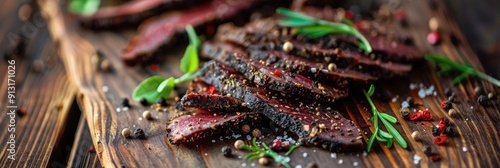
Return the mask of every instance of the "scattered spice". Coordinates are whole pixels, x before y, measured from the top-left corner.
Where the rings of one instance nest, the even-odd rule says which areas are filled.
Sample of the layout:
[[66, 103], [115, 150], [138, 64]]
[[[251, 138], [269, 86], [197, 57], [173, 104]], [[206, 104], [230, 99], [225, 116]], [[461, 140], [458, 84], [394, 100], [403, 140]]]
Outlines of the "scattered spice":
[[293, 50], [294, 48], [293, 44], [291, 42], [287, 41], [283, 44], [283, 49], [285, 52], [289, 52]]
[[430, 32], [427, 36], [427, 41], [432, 45], [438, 45], [440, 43], [441, 39], [440, 35], [438, 34], [440, 33], [434, 32]]
[[129, 101], [128, 98], [123, 98], [121, 101], [121, 105], [124, 107], [130, 107]]
[[157, 102], [160, 106], [164, 107], [168, 105], [167, 104], [166, 100], [162, 97], [163, 98], [159, 98]]
[[448, 109], [448, 114], [450, 117], [454, 117], [458, 116], [458, 112], [454, 109], [450, 109], [449, 111]]
[[431, 160], [434, 162], [439, 161], [441, 158], [439, 154], [432, 154], [431, 156]]
[[18, 108], [16, 111], [16, 114], [20, 117], [22, 117], [26, 115], [26, 111], [24, 107], [20, 107], [22, 108]]
[[209, 86], [209, 87], [207, 91], [208, 96], [209, 95], [213, 95], [215, 91], [215, 87], [213, 86]]
[[269, 162], [267, 158], [265, 157], [261, 157], [261, 159], [260, 157], [258, 161], [259, 163], [259, 164], [263, 165], [267, 165]]
[[441, 107], [442, 109], [446, 111], [447, 111], [452, 108], [452, 105], [450, 101], [448, 101], [444, 100], [443, 102], [442, 100]]
[[140, 104], [144, 106], [150, 105], [149, 104], [145, 98], [143, 96], [140, 100]]
[[455, 135], [455, 131], [453, 127], [447, 127], [445, 131], [445, 134], [448, 136], [454, 136]]
[[445, 133], [447, 126], [444, 124], [440, 123], [435, 126], [440, 130], [440, 133]]
[[415, 102], [413, 98], [411, 97], [407, 97], [407, 99], [406, 100], [409, 106], [412, 107], [415, 105]]
[[95, 153], [95, 149], [94, 146], [90, 146], [87, 151], [87, 152], [91, 153]]
[[144, 131], [140, 128], [137, 128], [134, 132], [134, 134], [135, 138], [144, 139], [146, 139], [146, 135]]
[[245, 124], [241, 127], [241, 129], [240, 130], [242, 134], [246, 134], [250, 133], [251, 129], [249, 125]]
[[402, 118], [407, 119], [409, 119], [411, 114], [410, 109], [407, 107], [402, 107], [400, 110], [400, 114]]
[[271, 147], [273, 150], [278, 151], [282, 149], [282, 144], [281, 140], [278, 140], [274, 142], [273, 143]]
[[450, 122], [448, 118], [443, 116], [443, 117], [440, 118], [439, 123], [440, 124], [444, 124], [445, 126], [449, 126], [450, 124]]
[[418, 112], [414, 112], [416, 113], [412, 113], [409, 117], [410, 120], [412, 121], [416, 121], [421, 119], [422, 117], [422, 113]]
[[328, 70], [330, 71], [334, 71], [338, 68], [337, 67], [335, 63], [329, 63], [328, 66]]
[[262, 135], [260, 129], [256, 129], [258, 128], [254, 129], [252, 132], [252, 135], [255, 137], [260, 137]]
[[100, 68], [102, 71], [108, 72], [112, 70], [112, 65], [111, 61], [107, 60], [109, 59], [105, 59], [101, 61]]
[[159, 65], [157, 64], [152, 64], [149, 66], [152, 71], [157, 71], [159, 69]]
[[480, 104], [482, 106], [486, 106], [488, 103], [488, 98], [484, 95], [480, 95], [477, 99], [478, 104]]
[[223, 154], [223, 156], [228, 157], [232, 156], [232, 151], [230, 147], [228, 146], [223, 146], [221, 149], [221, 150]]
[[242, 149], [243, 145], [245, 145], [243, 141], [241, 140], [237, 140], [236, 142], [235, 140], [234, 147], [237, 149]]
[[480, 86], [476, 86], [474, 89], [475, 94], [478, 95], [482, 94], [483, 93], [481, 87]]
[[447, 139], [447, 137], [445, 136], [438, 136], [434, 137], [434, 143], [438, 145], [444, 145]]
[[422, 113], [422, 119], [428, 121], [432, 120], [432, 113], [428, 110], [423, 110], [419, 112]]
[[44, 62], [43, 61], [43, 60], [38, 59], [34, 61], [33, 64], [32, 68], [33, 72], [40, 72], [44, 70], [45, 66]]
[[441, 130], [437, 127], [433, 127], [432, 130], [432, 135], [435, 136], [439, 136], [441, 134]]
[[451, 89], [450, 88], [446, 88], [444, 92], [445, 96], [449, 97], [452, 96], [453, 93]]
[[318, 166], [315, 162], [311, 162], [309, 163], [308, 163], [306, 167], [309, 168], [318, 168]]
[[121, 133], [123, 137], [128, 138], [129, 138], [131, 134], [131, 130], [129, 128], [125, 128], [123, 129], [122, 129]]
[[282, 74], [280, 70], [276, 69], [278, 70], [275, 70], [273, 74], [276, 76], [281, 76], [281, 74]]
[[488, 94], [488, 99], [490, 100], [494, 100], [495, 97], [493, 93], [491, 92], [489, 93]]
[[285, 151], [286, 150], [290, 149], [291, 146], [289, 141], [283, 141], [282, 143], [282, 147]]
[[146, 120], [151, 120], [152, 118], [151, 112], [146, 110], [146, 112], [145, 110], [142, 114], [143, 118], [148, 119]]
[[429, 26], [430, 30], [434, 32], [438, 32], [440, 27], [438, 26], [440, 26], [438, 21], [437, 18], [433, 17], [431, 18], [430, 18], [429, 22]]
[[420, 136], [422, 136], [420, 132], [418, 131], [413, 131], [415, 132], [412, 132], [411, 136], [415, 141], [419, 141], [423, 138]]

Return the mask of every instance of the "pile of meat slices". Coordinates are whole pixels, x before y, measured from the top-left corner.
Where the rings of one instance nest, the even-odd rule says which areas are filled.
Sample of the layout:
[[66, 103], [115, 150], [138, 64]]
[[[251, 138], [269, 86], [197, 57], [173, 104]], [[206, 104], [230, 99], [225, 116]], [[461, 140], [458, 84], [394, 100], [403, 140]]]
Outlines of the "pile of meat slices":
[[[381, 79], [405, 75], [412, 69], [411, 63], [423, 59], [424, 52], [414, 48], [389, 39], [383, 36], [372, 36], [365, 34], [373, 48], [373, 53], [367, 55], [356, 46], [358, 39], [347, 35], [332, 34], [318, 39], [310, 39], [302, 35], [293, 35], [293, 28], [283, 27], [278, 24], [278, 15], [270, 18], [255, 20], [242, 27], [236, 27], [231, 24], [226, 24], [219, 27], [213, 41], [205, 42], [202, 46], [201, 56], [210, 59], [201, 69], [201, 75], [191, 83], [191, 87], [181, 102], [184, 107], [194, 109], [194, 112], [171, 119], [166, 126], [169, 139], [172, 143], [180, 143], [192, 141], [221, 131], [229, 133], [243, 124], [259, 124], [260, 117], [266, 117], [285, 129], [295, 134], [307, 142], [332, 151], [358, 151], [364, 148], [360, 129], [350, 120], [341, 116], [331, 102], [349, 96], [349, 85], [366, 84]], [[325, 19], [329, 19], [322, 9], [304, 8], [303, 13]]]

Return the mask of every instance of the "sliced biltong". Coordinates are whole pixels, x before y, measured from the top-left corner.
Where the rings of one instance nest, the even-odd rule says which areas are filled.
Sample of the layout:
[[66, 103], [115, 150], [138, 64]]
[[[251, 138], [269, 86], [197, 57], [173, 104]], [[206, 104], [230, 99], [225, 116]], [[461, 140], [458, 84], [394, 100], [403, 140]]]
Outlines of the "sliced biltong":
[[186, 108], [199, 108], [206, 109], [214, 111], [237, 112], [244, 111], [251, 111], [242, 102], [228, 95], [220, 95], [220, 92], [215, 89], [207, 84], [201, 81], [194, 81], [190, 84], [192, 89], [197, 91], [189, 92], [182, 97], [181, 102], [182, 106]]

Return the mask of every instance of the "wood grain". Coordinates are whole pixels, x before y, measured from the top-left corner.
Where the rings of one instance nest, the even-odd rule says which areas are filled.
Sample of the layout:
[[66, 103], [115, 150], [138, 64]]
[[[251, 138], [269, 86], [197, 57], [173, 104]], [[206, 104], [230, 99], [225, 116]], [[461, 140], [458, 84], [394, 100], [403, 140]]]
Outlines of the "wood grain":
[[67, 164], [67, 167], [78, 168], [90, 167], [95, 168], [100, 168], [101, 166], [100, 162], [95, 152], [89, 151], [93, 147], [92, 138], [90, 134], [90, 131], [88, 127], [87, 122], [83, 115], [78, 122], [78, 127], [75, 134], [76, 136], [71, 149], [72, 149], [69, 157], [70, 159]]
[[[57, 48], [65, 65], [67, 71], [79, 90], [78, 102], [87, 120], [94, 145], [103, 167], [237, 167], [251, 166], [257, 162], [249, 162], [237, 158], [247, 152], [237, 151], [235, 158], [224, 158], [219, 149], [225, 145], [231, 145], [235, 140], [217, 137], [209, 138], [198, 144], [174, 145], [166, 141], [165, 122], [176, 113], [172, 111], [165, 113], [152, 110], [154, 121], [147, 121], [140, 118], [142, 111], [150, 109], [133, 102], [129, 111], [121, 111], [120, 98], [130, 97], [131, 92], [140, 81], [154, 74], [165, 76], [179, 76], [178, 63], [181, 55], [177, 49], [169, 52], [159, 64], [162, 69], [154, 72], [146, 67], [127, 67], [118, 59], [130, 36], [130, 32], [93, 32], [75, 27], [75, 22], [64, 16], [55, 0], [39, 0], [42, 11], [46, 14], [53, 40], [59, 44]], [[449, 85], [453, 77], [446, 75], [438, 77], [428, 64], [424, 63], [415, 67], [414, 71], [407, 77], [377, 83], [377, 92], [390, 91], [394, 97], [399, 96], [395, 102], [378, 99], [374, 101], [379, 109], [397, 117], [400, 122], [396, 127], [410, 144], [407, 150], [397, 145], [390, 149], [385, 148], [382, 144], [375, 144], [372, 151], [365, 156], [361, 153], [336, 154], [336, 159], [330, 152], [314, 147], [301, 147], [290, 156], [292, 165], [306, 165], [310, 162], [315, 162], [321, 167], [477, 167], [496, 167], [500, 165], [499, 125], [494, 123], [500, 119], [500, 103], [498, 99], [492, 101], [488, 107], [479, 106], [476, 102], [474, 87], [479, 86], [489, 92], [497, 89], [487, 82], [474, 78], [468, 78], [453, 88]], [[406, 28], [396, 28], [395, 30], [410, 33], [417, 46], [430, 52], [446, 55], [455, 61], [461, 62], [465, 61], [479, 70], [484, 70], [455, 24], [447, 15], [445, 7], [440, 1], [436, 1], [437, 10], [431, 9], [426, 1], [404, 1], [400, 4], [408, 13], [410, 26]], [[444, 93], [445, 88], [451, 88], [459, 100], [453, 106], [460, 112], [459, 117], [451, 119], [459, 134], [449, 138], [445, 146], [437, 146], [432, 143], [431, 127], [438, 123], [439, 117], [448, 115], [439, 106], [442, 100], [446, 100]], [[357, 124], [371, 124], [367, 103], [359, 90], [353, 90], [353, 96], [340, 102], [338, 108], [344, 116], [349, 117]], [[434, 116], [431, 122], [420, 122], [406, 121], [399, 116], [398, 111], [402, 100], [411, 95], [419, 105], [419, 109], [430, 109]], [[438, 46], [431, 46], [425, 41], [428, 31], [427, 22], [430, 17], [437, 17], [443, 27], [443, 43]], [[90, 60], [96, 49], [104, 53], [105, 57], [113, 63], [114, 73], [105, 73], [96, 71]], [[120, 135], [120, 130], [126, 127], [133, 129], [140, 127], [147, 133], [148, 140], [126, 139]], [[416, 91], [409, 88], [410, 83], [422, 84], [428, 87], [432, 85], [436, 88], [437, 95], [420, 99]], [[433, 162], [421, 150], [424, 144], [430, 145], [435, 153], [439, 153], [442, 157], [441, 161]], [[422, 143], [411, 139], [411, 132], [419, 130], [424, 136]], [[450, 33], [456, 35], [461, 42], [457, 47], [452, 44], [449, 37]], [[367, 133], [365, 139], [371, 135], [373, 128], [363, 128]], [[422, 157], [418, 164], [414, 164], [414, 155]], [[105, 86], [110, 89], [106, 92], [102, 91]], [[303, 152], [308, 154], [305, 158]]]

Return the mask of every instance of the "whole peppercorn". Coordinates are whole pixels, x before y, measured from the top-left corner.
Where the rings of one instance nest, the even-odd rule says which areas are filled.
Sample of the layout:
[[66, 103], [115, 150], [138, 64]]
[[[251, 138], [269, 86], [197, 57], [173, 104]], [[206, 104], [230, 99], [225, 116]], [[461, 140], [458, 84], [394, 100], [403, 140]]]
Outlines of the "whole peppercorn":
[[315, 162], [311, 162], [309, 163], [308, 163], [306, 167], [309, 168], [318, 168], [318, 166]]
[[259, 157], [259, 162], [258, 160], [259, 164], [263, 165], [267, 165], [269, 162], [267, 158], [265, 157], [261, 157], [260, 159]]
[[112, 65], [111, 61], [107, 60], [109, 59], [105, 59], [101, 61], [100, 68], [102, 71], [108, 72], [112, 70]]
[[328, 66], [328, 70], [330, 71], [334, 71], [338, 68], [337, 67], [335, 63], [329, 63]]
[[282, 149], [282, 142], [279, 140], [278, 140], [274, 142], [271, 147], [272, 149], [278, 151]]
[[430, 146], [426, 145], [424, 145], [422, 149], [422, 150], [424, 153], [425, 154], [428, 156], [430, 156], [432, 153], [432, 148]]
[[143, 118], [148, 119], [146, 120], [151, 120], [152, 119], [151, 112], [146, 110], [146, 112], [145, 110], [142, 114]]
[[163, 98], [159, 98], [157, 102], [160, 106], [167, 106], [166, 100]]
[[121, 101], [121, 105], [124, 107], [130, 107], [129, 101], [128, 98], [123, 98]]
[[142, 139], [146, 139], [146, 137], [145, 133], [141, 128], [137, 128], [134, 132], [134, 136], [137, 138]]
[[441, 130], [437, 127], [433, 127], [432, 130], [432, 135], [435, 136], [439, 136], [441, 132]]
[[491, 92], [489, 93], [488, 94], [488, 99], [490, 100], [494, 100], [495, 97], [493, 93]]
[[246, 134], [250, 133], [251, 129], [249, 125], [246, 124], [242, 126], [240, 130], [242, 134]]
[[483, 89], [479, 86], [477, 86], [474, 88], [474, 93], [475, 91], [476, 95], [479, 95], [483, 93], [482, 90]]
[[445, 131], [445, 134], [448, 136], [453, 136], [455, 133], [455, 131], [453, 127], [447, 127]]
[[121, 132], [122, 136], [126, 138], [130, 137], [131, 131], [129, 128], [124, 128]]
[[444, 92], [446, 94], [444, 95], [448, 97], [451, 96], [453, 94], [452, 90], [450, 88], [446, 88]]
[[442, 100], [441, 107], [443, 110], [447, 111], [452, 108], [452, 105], [450, 101], [445, 101], [447, 100], [443, 101]]
[[406, 101], [407, 101], [409, 106], [411, 107], [415, 105], [415, 102], [413, 98], [411, 97], [407, 97]]
[[450, 124], [450, 122], [448, 118], [443, 116], [443, 117], [440, 118], [439, 123], [440, 124], [444, 124], [445, 126], [449, 126]]
[[147, 106], [149, 104], [145, 98], [143, 96], [140, 100], [140, 104], [144, 106]]
[[450, 109], [449, 111], [448, 109], [448, 114], [450, 117], [454, 117], [458, 116], [458, 112], [454, 109]]
[[291, 42], [287, 41], [283, 44], [283, 51], [288, 52], [292, 51], [294, 48], [293, 44]]
[[241, 140], [237, 140], [236, 142], [235, 140], [234, 147], [237, 149], [242, 149], [242, 148], [245, 143]]
[[430, 30], [434, 32], [438, 32], [439, 30], [439, 23], [437, 19], [438, 18], [433, 17], [431, 18], [430, 18], [429, 22], [429, 26]]
[[477, 100], [478, 104], [480, 104], [482, 106], [486, 106], [488, 102], [486, 101], [488, 100], [486, 96], [484, 95], [480, 95]]
[[21, 107], [21, 108], [16, 109], [16, 114], [20, 117], [22, 118], [23, 117], [26, 115], [26, 111], [25, 108]]
[[253, 130], [252, 133], [253, 137], [260, 137], [262, 135], [260, 129], [257, 129], [257, 128]]
[[403, 107], [400, 109], [400, 113], [401, 117], [405, 118], [403, 119], [408, 119], [411, 114], [410, 109], [407, 107]]
[[288, 150], [290, 147], [290, 142], [288, 141], [283, 141], [282, 144], [282, 148], [286, 150]]
[[232, 151], [230, 147], [228, 146], [223, 146], [221, 149], [221, 150], [223, 154], [223, 156], [228, 157], [230, 157], [232, 155]]
[[414, 140], [419, 141], [422, 139], [421, 135], [419, 131], [416, 131], [412, 132], [411, 136]]

